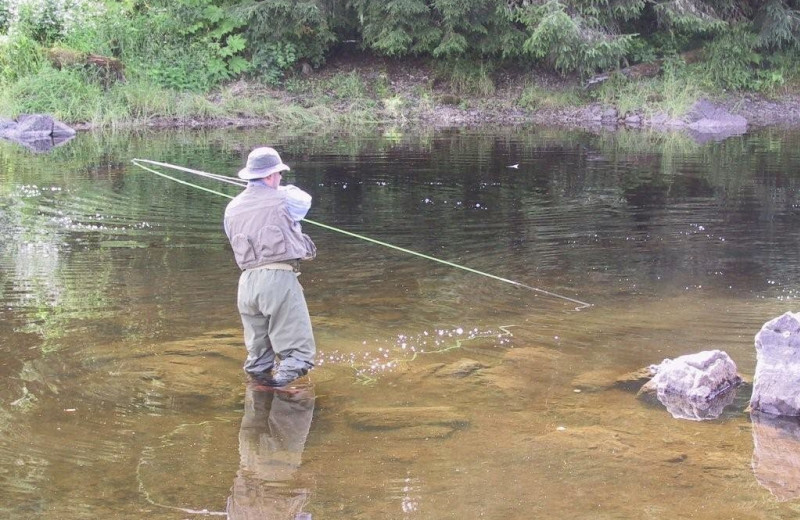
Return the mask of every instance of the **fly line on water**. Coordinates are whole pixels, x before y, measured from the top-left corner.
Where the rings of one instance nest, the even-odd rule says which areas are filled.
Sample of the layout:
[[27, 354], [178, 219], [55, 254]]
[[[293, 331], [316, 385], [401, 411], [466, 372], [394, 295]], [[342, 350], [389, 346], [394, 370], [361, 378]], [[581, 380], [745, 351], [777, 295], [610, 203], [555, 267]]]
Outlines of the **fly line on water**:
[[[540, 294], [577, 304], [576, 311], [592, 306], [592, 304], [549, 291], [458, 264], [362, 235], [308, 219], [303, 219], [303, 222], [331, 231], [418, 257], [422, 258], [489, 278], [521, 288], [530, 290]], [[198, 185], [158, 171], [143, 164], [143, 163], [184, 172], [210, 179], [243, 187], [247, 185], [246, 181], [171, 164], [144, 159], [132, 159], [133, 164], [163, 178], [200, 190], [230, 199], [235, 198], [228, 194]]]

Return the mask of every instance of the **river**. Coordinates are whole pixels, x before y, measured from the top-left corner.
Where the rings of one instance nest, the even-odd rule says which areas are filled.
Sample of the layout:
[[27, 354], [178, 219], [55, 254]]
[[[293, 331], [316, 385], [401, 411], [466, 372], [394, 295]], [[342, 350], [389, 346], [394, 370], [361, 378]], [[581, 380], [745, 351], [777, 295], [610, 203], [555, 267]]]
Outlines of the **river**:
[[[291, 135], [266, 130], [188, 130], [105, 135], [86, 133], [44, 155], [0, 141], [0, 418], [0, 513], [9, 518], [199, 518], [203, 517], [324, 519], [613, 518], [790, 519], [800, 515], [798, 466], [753, 457], [759, 434], [746, 410], [756, 359], [753, 338], [764, 322], [796, 308], [800, 281], [800, 132], [772, 128], [718, 142], [699, 143], [687, 137], [636, 132], [601, 133], [518, 127], [448, 130], [382, 130], [361, 134]], [[234, 176], [253, 147], [273, 145], [292, 168], [286, 178], [315, 197], [308, 219], [336, 229], [303, 224], [318, 246], [318, 257], [302, 266], [303, 284], [318, 344], [318, 366], [289, 392], [270, 393], [248, 387], [241, 366], [245, 355], [235, 300], [238, 271], [220, 224], [227, 197], [164, 179], [131, 164], [138, 157]], [[718, 418], [700, 421], [676, 418], [660, 404], [639, 399], [623, 376], [664, 359], [713, 348], [729, 353], [746, 382]], [[161, 169], [173, 176], [231, 196], [240, 188]], [[361, 235], [471, 269], [464, 270], [336, 231]], [[786, 460], [800, 459], [800, 442], [786, 442]], [[800, 437], [789, 425], [784, 438]]]

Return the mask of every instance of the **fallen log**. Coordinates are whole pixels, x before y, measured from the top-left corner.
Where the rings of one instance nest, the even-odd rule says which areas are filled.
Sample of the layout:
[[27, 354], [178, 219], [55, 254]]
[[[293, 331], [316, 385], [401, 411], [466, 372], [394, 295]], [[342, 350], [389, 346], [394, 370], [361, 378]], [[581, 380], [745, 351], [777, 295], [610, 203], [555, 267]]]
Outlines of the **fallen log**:
[[[644, 78], [655, 77], [660, 73], [665, 61], [664, 58], [653, 62], [641, 63], [613, 71], [595, 75], [586, 82], [585, 88], [588, 89], [594, 88], [607, 80], [614, 74], [620, 74], [630, 79], [637, 80]], [[698, 62], [702, 57], [702, 49], [696, 49], [678, 55], [687, 64]]]
[[47, 55], [48, 59], [53, 66], [59, 70], [66, 67], [83, 67], [94, 71], [106, 88], [115, 82], [125, 82], [124, 65], [119, 59], [90, 53], [85, 53], [62, 47], [54, 47], [47, 50]]

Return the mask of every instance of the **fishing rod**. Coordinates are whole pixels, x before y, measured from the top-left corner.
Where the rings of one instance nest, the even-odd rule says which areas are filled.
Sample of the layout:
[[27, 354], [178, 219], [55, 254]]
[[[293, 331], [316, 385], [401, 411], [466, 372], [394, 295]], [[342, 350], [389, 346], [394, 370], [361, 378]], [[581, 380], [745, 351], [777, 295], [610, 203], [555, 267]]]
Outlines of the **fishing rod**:
[[[593, 306], [592, 304], [559, 294], [488, 273], [388, 243], [308, 219], [302, 221], [312, 225], [371, 243], [379, 245], [405, 253], [486, 277], [545, 295], [578, 304], [576, 311]], [[247, 185], [246, 181], [171, 164], [144, 159], [134, 159], [130, 160], [135, 165], [154, 174], [181, 184], [224, 197], [233, 200], [234, 196], [188, 182], [145, 166], [142, 163], [168, 168], [243, 187]]]

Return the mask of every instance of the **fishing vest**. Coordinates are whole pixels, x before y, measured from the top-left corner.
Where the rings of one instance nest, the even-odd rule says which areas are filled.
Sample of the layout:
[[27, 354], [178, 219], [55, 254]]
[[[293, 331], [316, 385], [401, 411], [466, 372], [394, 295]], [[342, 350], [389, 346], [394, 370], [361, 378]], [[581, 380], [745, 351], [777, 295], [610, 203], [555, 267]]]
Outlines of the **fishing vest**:
[[300, 223], [292, 219], [288, 211], [284, 193], [270, 187], [257, 185], [248, 187], [231, 201], [226, 208], [224, 216], [225, 229], [234, 253], [236, 262], [242, 270], [254, 268], [266, 264], [297, 259], [313, 259], [316, 255], [316, 247], [310, 238], [302, 232]]

